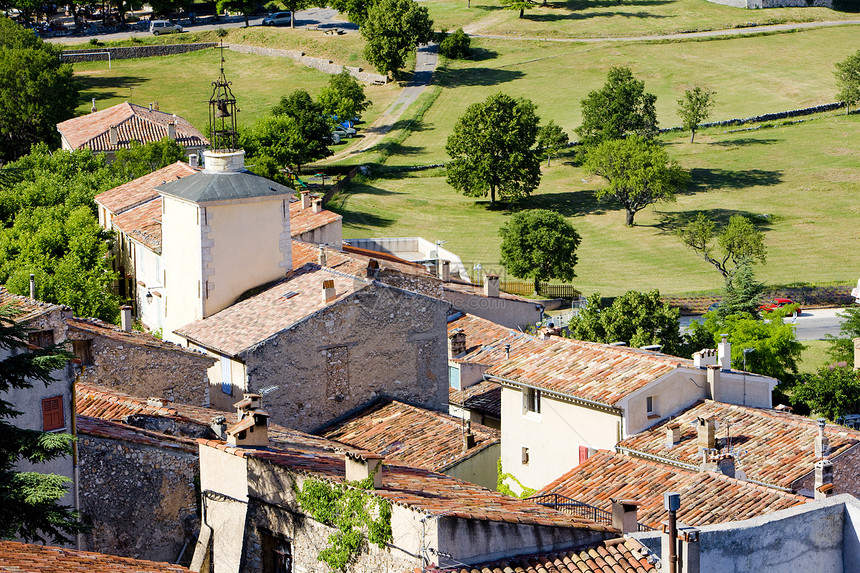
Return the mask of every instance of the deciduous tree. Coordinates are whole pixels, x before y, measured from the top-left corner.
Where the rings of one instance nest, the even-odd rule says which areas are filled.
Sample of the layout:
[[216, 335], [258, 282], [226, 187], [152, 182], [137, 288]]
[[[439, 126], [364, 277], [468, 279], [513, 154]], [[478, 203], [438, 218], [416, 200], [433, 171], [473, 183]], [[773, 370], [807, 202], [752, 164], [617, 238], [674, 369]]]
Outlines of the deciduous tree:
[[456, 31], [448, 35], [440, 42], [439, 49], [439, 53], [445, 57], [452, 59], [463, 59], [469, 57], [471, 53], [470, 45], [471, 41], [470, 37], [464, 32], [462, 28], [458, 28]]
[[341, 13], [346, 15], [350, 21], [360, 26], [364, 25], [369, 10], [374, 0], [330, 0], [327, 4]]
[[535, 7], [535, 3], [530, 0], [500, 0], [503, 5], [504, 9], [510, 10], [514, 10], [519, 12], [519, 18], [523, 18], [525, 9], [526, 11]]
[[693, 143], [695, 135], [699, 125], [710, 116], [710, 109], [714, 106], [713, 98], [714, 92], [705, 89], [695, 85], [692, 89], [686, 89], [683, 97], [677, 101], [678, 107], [677, 112], [683, 123], [684, 128], [691, 131], [691, 143]]
[[635, 79], [630, 69], [625, 67], [612, 67], [608, 73], [606, 84], [599, 90], [593, 91], [581, 102], [582, 110], [582, 125], [575, 130], [583, 145], [593, 145], [607, 140], [618, 139], [634, 133], [645, 139], [652, 139], [658, 132], [655, 106], [656, 96], [644, 91], [644, 83]]
[[765, 263], [767, 252], [764, 243], [764, 234], [756, 228], [750, 220], [740, 215], [731, 216], [727, 227], [718, 230], [717, 224], [701, 212], [694, 222], [677, 232], [680, 240], [717, 269], [724, 278], [728, 280], [733, 270], [744, 261], [751, 263]]
[[550, 120], [547, 125], [538, 127], [537, 146], [547, 155], [547, 166], [550, 166], [550, 160], [566, 147], [569, 141], [569, 136], [562, 129], [562, 128]]
[[365, 58], [381, 72], [394, 74], [403, 67], [407, 57], [416, 50], [418, 45], [432, 41], [434, 36], [432, 21], [429, 17], [427, 8], [419, 5], [412, 0], [377, 0], [370, 8], [360, 32], [367, 42], [365, 49]]
[[690, 176], [677, 162], [670, 160], [666, 152], [658, 145], [645, 140], [637, 135], [632, 135], [624, 139], [607, 140], [590, 149], [587, 154], [585, 164], [589, 171], [606, 179], [610, 185], [597, 190], [598, 198], [611, 197], [618, 201], [626, 210], [626, 225], [633, 226], [635, 214], [642, 209], [658, 201], [673, 201], [676, 192], [686, 187]]
[[332, 76], [329, 80], [329, 84], [321, 90], [318, 100], [324, 114], [337, 117], [342, 121], [346, 120], [350, 121], [359, 116], [373, 103], [365, 96], [364, 87], [346, 70], [342, 70], [339, 74]]
[[515, 99], [505, 94], [500, 93], [489, 97], [486, 101], [472, 104], [458, 121], [447, 141], [446, 150], [452, 160], [446, 166], [448, 184], [468, 196], [479, 197], [490, 195], [490, 206], [494, 206], [497, 190], [501, 199], [509, 200], [527, 196], [538, 186], [540, 179], [539, 159], [534, 148], [539, 120], [532, 102], [525, 99]]
[[575, 229], [559, 214], [553, 211], [537, 209], [518, 212], [513, 214], [507, 223], [500, 228], [499, 234], [502, 238], [501, 251], [501, 263], [509, 273], [517, 277], [533, 279], [535, 294], [540, 294], [540, 282], [554, 278], [569, 282], [575, 277], [574, 268], [577, 261], [576, 250], [581, 240]]
[[273, 115], [284, 115], [294, 119], [301, 135], [303, 142], [296, 167], [299, 168], [304, 164], [332, 155], [328, 146], [331, 142], [331, 125], [325, 118], [322, 105], [312, 100], [311, 96], [305, 90], [297, 90], [288, 96], [282, 97], [278, 105], [274, 107], [272, 111]]
[[823, 416], [833, 421], [846, 414], [857, 412], [860, 401], [860, 372], [855, 370], [848, 364], [843, 362], [819, 368], [814, 374], [806, 374], [802, 375], [799, 382], [792, 388], [791, 401], [795, 404], [805, 404], [812, 412]]
[[837, 86], [840, 90], [837, 95], [838, 99], [846, 102], [846, 114], [850, 113], [850, 107], [860, 101], [860, 49], [843, 61], [836, 64], [837, 69], [835, 73], [837, 80]]
[[851, 364], [854, 362], [854, 350], [853, 339], [860, 336], [860, 307], [849, 307], [844, 309], [841, 313], [837, 314], [841, 319], [839, 337], [827, 334], [826, 337], [830, 342], [830, 347], [826, 353], [837, 362], [845, 362]]

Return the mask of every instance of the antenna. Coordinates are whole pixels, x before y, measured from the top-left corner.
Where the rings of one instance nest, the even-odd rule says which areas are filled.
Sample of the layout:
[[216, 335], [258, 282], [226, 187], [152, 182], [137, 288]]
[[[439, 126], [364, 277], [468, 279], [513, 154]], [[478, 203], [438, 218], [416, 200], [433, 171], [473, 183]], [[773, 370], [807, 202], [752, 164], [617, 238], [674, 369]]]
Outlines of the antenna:
[[278, 389], [279, 389], [280, 385], [272, 385], [267, 387], [259, 389], [259, 393], [261, 396], [265, 396], [270, 393]]

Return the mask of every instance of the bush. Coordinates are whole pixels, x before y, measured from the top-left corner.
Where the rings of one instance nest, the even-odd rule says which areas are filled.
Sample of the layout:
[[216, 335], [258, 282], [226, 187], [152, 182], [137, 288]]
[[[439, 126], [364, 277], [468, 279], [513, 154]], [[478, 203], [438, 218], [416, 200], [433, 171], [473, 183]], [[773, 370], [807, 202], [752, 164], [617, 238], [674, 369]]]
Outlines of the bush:
[[90, 38], [89, 43], [90, 45], [97, 46], [99, 45], [99, 42], [97, 38]]
[[439, 51], [441, 55], [451, 59], [463, 59], [469, 57], [471, 53], [470, 46], [470, 38], [461, 28], [444, 38], [440, 44]]

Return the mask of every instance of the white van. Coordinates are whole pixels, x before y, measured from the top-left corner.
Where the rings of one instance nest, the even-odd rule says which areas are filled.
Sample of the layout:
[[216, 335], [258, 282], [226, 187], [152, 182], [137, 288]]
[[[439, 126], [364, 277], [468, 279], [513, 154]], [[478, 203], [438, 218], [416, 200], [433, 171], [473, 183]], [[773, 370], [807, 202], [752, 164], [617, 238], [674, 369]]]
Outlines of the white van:
[[165, 33], [182, 32], [183, 28], [179, 25], [166, 20], [155, 20], [150, 22], [150, 32], [154, 35], [164, 34]]

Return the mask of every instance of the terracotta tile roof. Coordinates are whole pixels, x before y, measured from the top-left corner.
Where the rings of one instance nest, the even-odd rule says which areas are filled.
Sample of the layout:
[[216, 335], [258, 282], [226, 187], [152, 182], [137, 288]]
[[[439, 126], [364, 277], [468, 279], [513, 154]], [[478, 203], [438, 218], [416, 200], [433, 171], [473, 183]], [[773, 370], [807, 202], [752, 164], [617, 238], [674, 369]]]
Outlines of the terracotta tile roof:
[[190, 167], [187, 163], [179, 161], [173, 164], [97, 195], [95, 201], [113, 214], [117, 215], [148, 202], [159, 198], [159, 193], [154, 189], [163, 183], [188, 176], [199, 171], [199, 169]]
[[[471, 315], [456, 316], [448, 324], [449, 333], [458, 327], [466, 333], [467, 355], [461, 360], [489, 365], [488, 375], [523, 383], [547, 390], [612, 406], [625, 396], [679, 367], [692, 365], [692, 361], [637, 349], [555, 337], [544, 339], [510, 329]], [[510, 357], [506, 359], [505, 344], [510, 344]]]
[[[674, 418], [620, 442], [619, 446], [649, 455], [697, 466], [701, 461], [695, 424], [698, 417], [717, 418], [718, 446], [725, 447], [727, 430], [731, 437], [731, 447], [737, 456], [736, 467], [744, 472], [746, 478], [790, 489], [794, 481], [813, 471], [815, 462], [814, 441], [818, 431], [817, 422], [805, 417], [784, 412], [727, 404], [705, 400], [682, 412]], [[831, 459], [860, 443], [860, 432], [835, 425], [826, 425], [825, 431], [831, 450]], [[667, 423], [681, 424], [681, 442], [670, 448], [666, 445]]]
[[[391, 257], [375, 257], [376, 253], [343, 245], [343, 252], [332, 249], [326, 249], [326, 266], [337, 271], [360, 276], [366, 276], [368, 263], [372, 258], [380, 263], [380, 269], [384, 271], [395, 271], [405, 275], [416, 276], [432, 281], [439, 281], [422, 265]], [[293, 239], [293, 260], [294, 270], [309, 262], [318, 262], [319, 245], [300, 241]]]
[[315, 432], [324, 437], [341, 442], [350, 446], [380, 453], [388, 459], [396, 460], [406, 464], [438, 471], [442, 471], [467, 459], [491, 445], [500, 443], [500, 432], [479, 424], [471, 424], [471, 430], [475, 437], [476, 445], [465, 452], [463, 448], [464, 421], [460, 418], [391, 400], [380, 400], [348, 418]]
[[[439, 569], [424, 569], [425, 572], [443, 573], [646, 573], [659, 571], [656, 564], [658, 560], [653, 557], [649, 560], [650, 551], [633, 538], [606, 540], [598, 545], [554, 554], [532, 555], [510, 558], [492, 563], [462, 567]], [[416, 569], [414, 573], [422, 573]]]
[[[168, 123], [174, 121], [176, 128], [176, 141], [184, 147], [201, 147], [208, 144], [208, 140], [184, 118], [138, 105], [125, 102], [104, 110], [67, 120], [58, 124], [57, 129], [73, 149], [87, 148], [99, 152], [127, 148], [135, 141], [143, 143], [156, 142], [168, 136]], [[118, 144], [110, 144], [109, 130], [112, 125], [117, 126]]]
[[106, 438], [155, 447], [176, 450], [182, 450], [189, 453], [197, 453], [197, 448], [194, 439], [175, 435], [166, 434], [140, 428], [123, 423], [79, 415], [76, 422], [76, 428], [79, 435], [86, 435]]
[[0, 307], [8, 307], [16, 314], [15, 319], [18, 322], [23, 322], [31, 320], [43, 314], [62, 308], [60, 306], [35, 300], [28, 297], [14, 294], [4, 287], [0, 285]]
[[501, 418], [501, 385], [490, 380], [485, 380], [461, 390], [457, 390], [453, 388], [449, 388], [449, 403], [461, 407], [478, 412], [489, 414], [498, 418]]
[[182, 566], [103, 554], [49, 546], [27, 544], [11, 541], [0, 541], [0, 571], [9, 572], [36, 573], [189, 573], [190, 570]]
[[295, 200], [290, 203], [290, 224], [291, 236], [295, 237], [307, 232], [341, 220], [342, 216], [329, 210], [323, 209], [318, 213], [314, 213], [312, 208], [301, 209], [301, 200]]
[[162, 237], [162, 198], [157, 198], [112, 218], [112, 225], [127, 236], [161, 255]]
[[[449, 291], [478, 296], [485, 296], [484, 293], [483, 287], [468, 283], [457, 281], [450, 281], [445, 283], [444, 284], [443, 289]], [[541, 305], [538, 301], [530, 300], [524, 297], [501, 291], [499, 293], [499, 298], [516, 301], [531, 303], [537, 306]]]
[[808, 498], [736, 479], [714, 472], [698, 472], [607, 451], [600, 451], [548, 485], [535, 495], [558, 494], [611, 512], [612, 498], [632, 500], [639, 503], [638, 522], [658, 529], [667, 517], [663, 504], [663, 493], [673, 491], [681, 494], [681, 508], [678, 514], [678, 519], [690, 526], [700, 526], [746, 519], [809, 502]]
[[85, 332], [97, 336], [108, 338], [123, 343], [162, 349], [179, 353], [190, 354], [203, 359], [209, 359], [214, 363], [215, 359], [160, 339], [148, 333], [136, 331], [127, 332], [112, 324], [93, 318], [75, 318], [66, 319], [67, 327], [80, 332]]
[[[598, 531], [615, 531], [610, 527], [597, 524], [587, 519], [563, 514], [520, 499], [511, 497], [426, 469], [385, 463], [382, 472], [383, 487], [372, 492], [377, 495], [399, 505], [430, 514], [450, 516], [465, 519], [587, 529]], [[224, 441], [199, 439], [198, 443], [242, 457], [253, 457], [284, 468], [289, 471], [343, 484], [345, 477], [344, 453], [306, 447], [293, 443], [281, 443], [266, 450], [238, 448], [229, 446]]]
[[[186, 325], [177, 330], [177, 334], [197, 344], [230, 356], [234, 356], [293, 326], [300, 321], [342, 300], [346, 297], [369, 286], [369, 282], [356, 277], [347, 275], [312, 263], [308, 263], [273, 286], [254, 296], [231, 306], [211, 316]], [[322, 302], [322, 285], [324, 280], [333, 280], [337, 297], [328, 302]]]

